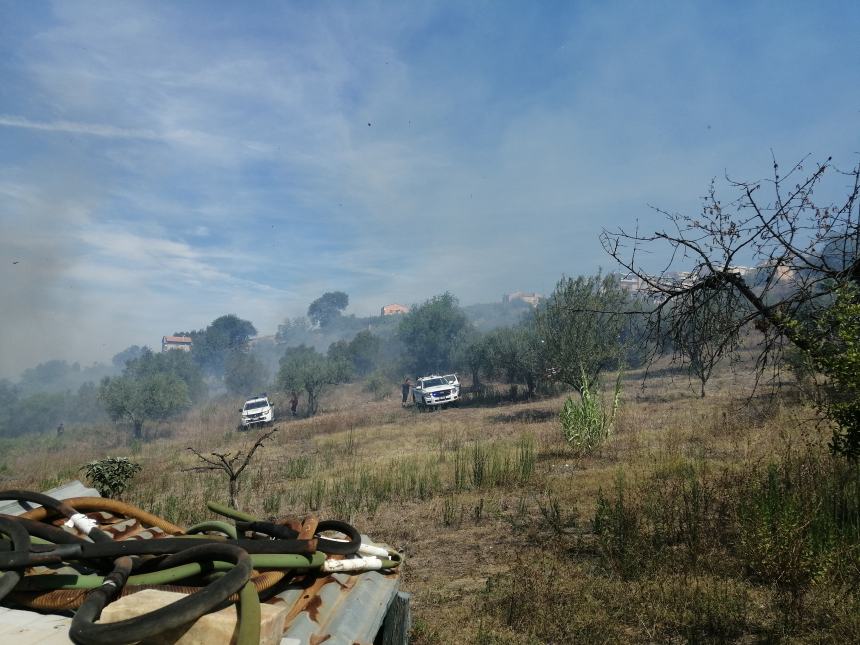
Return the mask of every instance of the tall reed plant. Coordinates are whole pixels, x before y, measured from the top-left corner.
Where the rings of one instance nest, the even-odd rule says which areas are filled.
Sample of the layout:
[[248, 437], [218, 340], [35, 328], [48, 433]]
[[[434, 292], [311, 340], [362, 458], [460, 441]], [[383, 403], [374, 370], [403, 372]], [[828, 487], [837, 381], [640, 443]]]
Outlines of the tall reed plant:
[[579, 400], [568, 397], [560, 413], [560, 418], [563, 434], [566, 441], [573, 449], [580, 453], [590, 453], [603, 444], [612, 431], [620, 403], [622, 372], [618, 374], [611, 402], [607, 402], [597, 380], [589, 379], [582, 367], [581, 376], [582, 381]]

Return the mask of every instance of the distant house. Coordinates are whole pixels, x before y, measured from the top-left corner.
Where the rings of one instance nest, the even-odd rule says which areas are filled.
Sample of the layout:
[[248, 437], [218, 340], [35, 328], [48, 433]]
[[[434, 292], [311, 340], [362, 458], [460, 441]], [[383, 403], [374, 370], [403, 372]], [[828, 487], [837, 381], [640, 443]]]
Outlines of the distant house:
[[761, 284], [773, 273], [776, 283], [788, 283], [796, 280], [796, 270], [784, 260], [778, 259], [763, 262], [756, 266]]
[[192, 347], [192, 338], [187, 336], [163, 336], [162, 341], [162, 352], [166, 352], [172, 350], [191, 351]]
[[399, 304], [394, 303], [383, 306], [381, 310], [381, 315], [384, 316], [399, 314], [406, 314], [410, 311], [409, 307]]
[[630, 293], [636, 293], [640, 291], [644, 291], [647, 287], [646, 282], [638, 276], [632, 273], [627, 274], [619, 277], [619, 284], [620, 288]]
[[517, 291], [512, 293], [506, 294], [503, 297], [503, 303], [508, 304], [514, 301], [521, 301], [526, 303], [533, 307], [537, 307], [540, 302], [545, 297], [536, 293], [530, 293]]

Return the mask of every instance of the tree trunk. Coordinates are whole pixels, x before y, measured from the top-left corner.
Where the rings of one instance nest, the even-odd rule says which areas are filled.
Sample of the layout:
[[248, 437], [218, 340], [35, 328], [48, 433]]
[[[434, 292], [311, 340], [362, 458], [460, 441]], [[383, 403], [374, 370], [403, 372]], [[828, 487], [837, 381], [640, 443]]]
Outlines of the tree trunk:
[[142, 427], [143, 429], [143, 420], [134, 419], [133, 422], [133, 438], [137, 440], [142, 440], [143, 436]]
[[479, 376], [479, 369], [472, 369], [472, 388], [477, 391], [480, 387]]
[[535, 379], [531, 376], [526, 377], [526, 381], [528, 392], [528, 398], [531, 399], [533, 398], [535, 387]]
[[229, 490], [229, 503], [231, 507], [235, 509], [237, 508], [236, 501], [238, 494], [239, 485], [237, 478], [231, 477], [228, 482]]

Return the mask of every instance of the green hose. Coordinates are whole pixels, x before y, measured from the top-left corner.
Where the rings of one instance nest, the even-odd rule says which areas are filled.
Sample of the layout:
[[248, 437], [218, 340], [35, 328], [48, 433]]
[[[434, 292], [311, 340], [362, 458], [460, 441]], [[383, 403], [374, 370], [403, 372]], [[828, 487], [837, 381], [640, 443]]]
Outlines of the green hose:
[[42, 538], [40, 538], [36, 536], [30, 535], [30, 540], [31, 544], [48, 545], [50, 545], [55, 544], [49, 541]]
[[209, 501], [206, 506], [212, 511], [219, 514], [236, 520], [252, 522], [258, 519], [253, 516], [242, 512], [220, 503]]
[[[134, 575], [128, 578], [127, 585], [134, 586], [168, 584], [210, 571], [224, 571], [232, 569], [233, 564], [223, 561], [215, 561], [205, 564], [194, 562], [151, 573]], [[33, 575], [24, 577], [15, 588], [22, 591], [40, 591], [58, 589], [93, 589], [103, 585], [105, 577], [96, 575], [55, 574], [57, 575]], [[320, 568], [325, 560], [325, 554], [316, 551], [311, 558], [294, 554], [251, 554], [252, 566], [256, 569], [289, 569], [294, 570]]]
[[[258, 593], [253, 583], [249, 581], [239, 592], [239, 605], [237, 609], [237, 623], [238, 627], [236, 641], [236, 645], [259, 645], [260, 641], [262, 615], [259, 597]], [[224, 572], [217, 572], [210, 576], [213, 579], [223, 576]]]
[[249, 581], [241, 590], [239, 598], [237, 645], [259, 645], [261, 630], [261, 608], [258, 594], [253, 583]]
[[236, 527], [228, 523], [214, 520], [199, 522], [186, 530], [186, 534], [194, 534], [209, 531], [218, 531], [233, 539], [238, 539]]

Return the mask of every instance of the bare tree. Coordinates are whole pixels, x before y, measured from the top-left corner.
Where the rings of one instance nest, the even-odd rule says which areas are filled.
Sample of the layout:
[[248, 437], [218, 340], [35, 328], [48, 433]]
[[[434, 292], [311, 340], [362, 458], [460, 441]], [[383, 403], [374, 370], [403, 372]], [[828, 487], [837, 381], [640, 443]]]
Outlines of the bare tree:
[[667, 335], [660, 340], [671, 343], [675, 358], [679, 358], [687, 365], [690, 377], [698, 379], [700, 386], [700, 396], [704, 399], [706, 392], [706, 385], [717, 365], [726, 357], [731, 357], [740, 344], [742, 328], [737, 325], [735, 304], [732, 300], [733, 292], [718, 291], [694, 291], [689, 294], [690, 301], [684, 304], [691, 309], [691, 315], [671, 321]]
[[[640, 282], [642, 291], [655, 302], [648, 321], [651, 334], [658, 339], [695, 325], [704, 306], [715, 305], [732, 316], [723, 316], [722, 324], [708, 333], [722, 338], [724, 349], [753, 325], [762, 332], [758, 355], [759, 374], [768, 367], [779, 373], [781, 353], [788, 345], [812, 354], [820, 344], [810, 324], [827, 311], [844, 287], [860, 285], [860, 213], [858, 209], [860, 190], [860, 163], [849, 171], [839, 171], [829, 159], [806, 170], [806, 158], [783, 174], [774, 160], [772, 178], [754, 181], [738, 181], [725, 177], [734, 198], [725, 204], [719, 197], [713, 181], [699, 213], [693, 216], [655, 209], [668, 219], [668, 226], [655, 232], [604, 231], [600, 238], [605, 250]], [[642, 263], [643, 257], [667, 258], [660, 271], [649, 271]]]
[[261, 435], [247, 452], [240, 450], [234, 455], [230, 452], [220, 453], [214, 452], [204, 455], [192, 447], [187, 448], [202, 462], [200, 465], [185, 469], [185, 472], [223, 471], [228, 478], [229, 502], [231, 507], [236, 508], [236, 501], [239, 493], [240, 485], [239, 478], [251, 461], [256, 451], [263, 446], [264, 442], [268, 439], [279, 429], [275, 427]]

